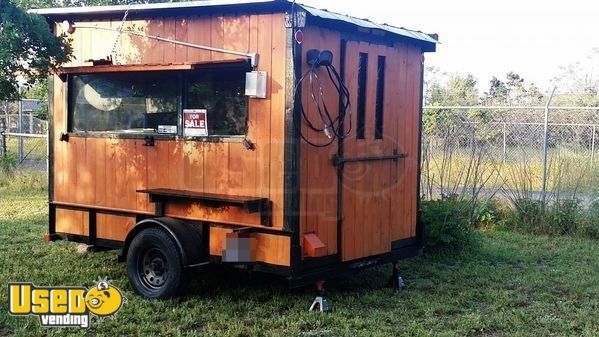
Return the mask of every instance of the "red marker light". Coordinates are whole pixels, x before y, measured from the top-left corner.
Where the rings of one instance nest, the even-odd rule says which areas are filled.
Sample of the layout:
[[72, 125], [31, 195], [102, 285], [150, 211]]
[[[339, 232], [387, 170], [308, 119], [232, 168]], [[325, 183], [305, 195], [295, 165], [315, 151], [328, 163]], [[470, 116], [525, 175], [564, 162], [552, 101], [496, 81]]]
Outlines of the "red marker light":
[[295, 34], [295, 39], [298, 44], [300, 44], [302, 43], [304, 39], [304, 35], [302, 31], [303, 30], [297, 30]]

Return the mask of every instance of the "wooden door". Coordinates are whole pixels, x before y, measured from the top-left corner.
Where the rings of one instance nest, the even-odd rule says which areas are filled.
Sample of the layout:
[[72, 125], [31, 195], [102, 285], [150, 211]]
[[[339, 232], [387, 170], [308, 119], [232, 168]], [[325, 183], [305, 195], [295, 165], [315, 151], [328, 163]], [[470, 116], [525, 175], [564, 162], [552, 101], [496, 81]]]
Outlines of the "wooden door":
[[[342, 260], [346, 261], [390, 252], [394, 226], [404, 222], [399, 219], [402, 215], [395, 211], [392, 202], [394, 192], [399, 194], [398, 184], [403, 184], [403, 179], [397, 177], [404, 172], [396, 168], [403, 159], [402, 149], [398, 140], [398, 119], [400, 115], [399, 97], [398, 95], [400, 83], [399, 71], [402, 64], [400, 52], [395, 48], [359, 42], [347, 42], [345, 79], [351, 95], [352, 109], [351, 134], [344, 139], [342, 152], [337, 162], [343, 167], [341, 204], [342, 210]], [[347, 122], [345, 128], [349, 127]]]

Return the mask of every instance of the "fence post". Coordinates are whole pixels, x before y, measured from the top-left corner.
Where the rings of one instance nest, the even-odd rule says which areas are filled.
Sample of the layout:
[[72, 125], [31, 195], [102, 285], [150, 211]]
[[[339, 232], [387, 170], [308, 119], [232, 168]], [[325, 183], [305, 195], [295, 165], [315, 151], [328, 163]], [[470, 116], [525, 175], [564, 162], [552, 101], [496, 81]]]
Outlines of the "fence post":
[[6, 156], [7, 152], [6, 139], [6, 137], [4, 133], [6, 129], [5, 125], [5, 121], [4, 119], [0, 119], [0, 156]]
[[543, 157], [542, 162], [542, 196], [541, 194], [542, 200], [542, 207], [544, 208], [546, 203], [547, 171], [547, 156], [548, 148], [547, 150], [548, 132], [548, 128], [549, 106], [550, 104], [556, 89], [556, 86], [554, 86], [545, 106], [544, 126], [543, 145], [542, 153]]
[[29, 134], [33, 134], [34, 132], [33, 124], [34, 120], [33, 117], [33, 112], [30, 112], [29, 115]]
[[506, 160], [506, 124], [507, 123], [503, 122], [503, 160], [504, 164]]
[[594, 162], [595, 145], [596, 133], [596, 126], [594, 123], [592, 131], [592, 136], [591, 153], [591, 166], [593, 166]]
[[[23, 110], [22, 99], [19, 99], [18, 106], [18, 131], [19, 133], [23, 133]], [[18, 145], [19, 159], [19, 163], [22, 163], [24, 159], [23, 138], [22, 136], [18, 136]]]

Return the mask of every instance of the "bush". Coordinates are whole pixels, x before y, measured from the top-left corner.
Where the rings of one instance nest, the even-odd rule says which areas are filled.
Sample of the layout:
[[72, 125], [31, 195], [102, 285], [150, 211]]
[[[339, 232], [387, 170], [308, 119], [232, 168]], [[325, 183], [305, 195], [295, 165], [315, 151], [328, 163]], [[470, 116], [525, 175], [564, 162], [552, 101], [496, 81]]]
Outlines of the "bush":
[[588, 208], [583, 207], [581, 201], [575, 198], [565, 199], [559, 199], [555, 201], [546, 203], [544, 207], [542, 201], [528, 198], [522, 198], [515, 201], [512, 208], [505, 215], [508, 228], [517, 230], [528, 233], [551, 235], [574, 235], [594, 239], [599, 239], [599, 200], [595, 200]]
[[570, 235], [576, 233], [581, 221], [584, 216], [581, 206], [580, 200], [576, 199], [557, 200], [548, 211], [547, 218], [551, 233], [561, 235]]
[[435, 252], [441, 252], [467, 250], [475, 248], [479, 246], [481, 240], [481, 236], [471, 223], [470, 218], [472, 212], [472, 208], [467, 201], [461, 200], [452, 196], [442, 196], [442, 198], [437, 200], [427, 200], [422, 202], [422, 214], [425, 227], [425, 246], [429, 249]]
[[21, 169], [13, 168], [8, 174], [0, 170], [0, 188], [7, 188], [20, 191], [27, 190], [31, 191], [36, 190], [47, 190], [47, 176], [46, 172], [32, 169]]
[[543, 205], [540, 200], [525, 198], [521, 198], [514, 201], [514, 203], [512, 211], [508, 213], [508, 224], [511, 229], [519, 229], [530, 233], [534, 233], [539, 231], [543, 232], [545, 224], [544, 218]]
[[599, 198], [598, 200], [593, 201], [589, 208], [584, 217], [580, 227], [578, 231], [581, 236], [589, 238], [596, 240], [599, 240]]
[[16, 156], [14, 154], [9, 152], [2, 156], [0, 156], [0, 173], [1, 173], [5, 175], [10, 175], [14, 170], [16, 168], [17, 160]]
[[492, 199], [478, 202], [473, 209], [471, 220], [476, 228], [495, 229], [504, 225], [505, 211], [505, 206], [501, 203], [494, 199]]

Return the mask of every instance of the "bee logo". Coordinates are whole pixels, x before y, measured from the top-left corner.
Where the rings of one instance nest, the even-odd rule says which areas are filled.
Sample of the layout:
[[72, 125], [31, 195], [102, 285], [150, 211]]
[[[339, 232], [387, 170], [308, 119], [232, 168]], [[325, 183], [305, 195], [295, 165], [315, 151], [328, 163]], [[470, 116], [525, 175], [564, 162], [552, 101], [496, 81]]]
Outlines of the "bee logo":
[[89, 311], [94, 314], [101, 317], [113, 315], [120, 309], [123, 303], [123, 296], [120, 290], [105, 281], [100, 281], [96, 287], [92, 288], [86, 293], [85, 300], [86, 305]]

